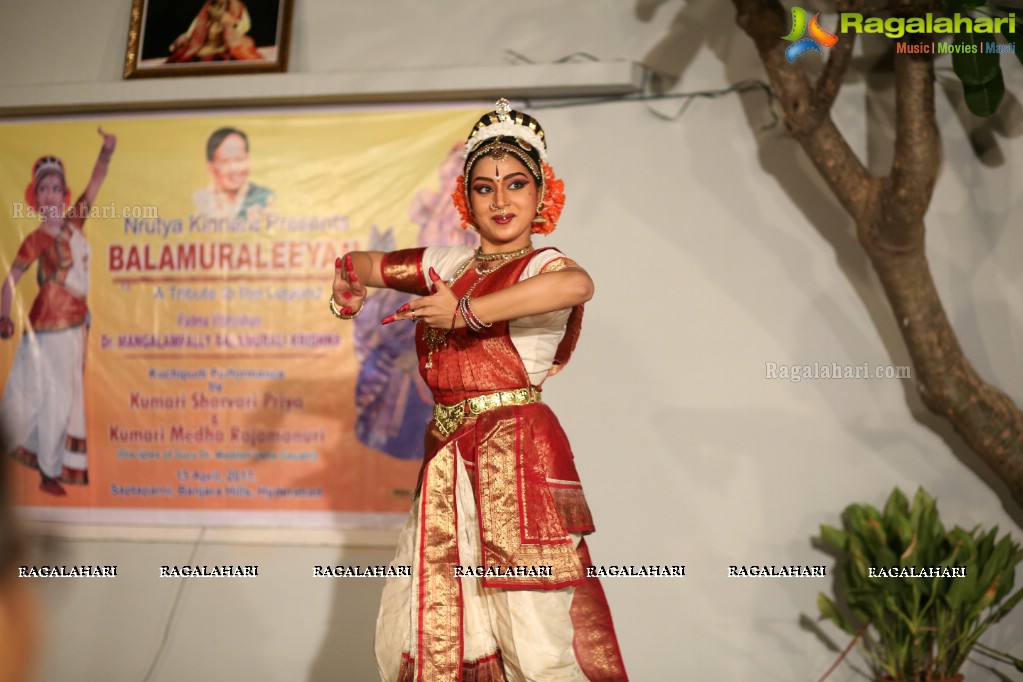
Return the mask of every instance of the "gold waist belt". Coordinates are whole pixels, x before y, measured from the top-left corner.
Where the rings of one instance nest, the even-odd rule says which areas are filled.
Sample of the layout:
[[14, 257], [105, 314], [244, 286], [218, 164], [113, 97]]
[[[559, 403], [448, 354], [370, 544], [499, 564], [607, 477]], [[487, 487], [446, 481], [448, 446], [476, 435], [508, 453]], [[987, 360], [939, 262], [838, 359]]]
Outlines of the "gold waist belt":
[[439, 431], [446, 437], [452, 435], [459, 427], [467, 415], [478, 415], [501, 406], [523, 405], [541, 401], [541, 389], [531, 387], [496, 392], [473, 397], [452, 405], [434, 404], [433, 419]]

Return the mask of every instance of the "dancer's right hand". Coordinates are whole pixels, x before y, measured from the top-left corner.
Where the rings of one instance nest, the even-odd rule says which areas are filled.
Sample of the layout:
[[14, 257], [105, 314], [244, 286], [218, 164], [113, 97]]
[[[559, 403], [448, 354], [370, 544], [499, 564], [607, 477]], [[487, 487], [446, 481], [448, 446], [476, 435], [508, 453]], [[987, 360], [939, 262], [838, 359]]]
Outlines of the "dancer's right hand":
[[333, 283], [333, 296], [335, 304], [342, 314], [350, 315], [362, 308], [368, 290], [359, 280], [355, 271], [351, 252], [342, 258], [337, 258], [335, 264], [335, 275]]

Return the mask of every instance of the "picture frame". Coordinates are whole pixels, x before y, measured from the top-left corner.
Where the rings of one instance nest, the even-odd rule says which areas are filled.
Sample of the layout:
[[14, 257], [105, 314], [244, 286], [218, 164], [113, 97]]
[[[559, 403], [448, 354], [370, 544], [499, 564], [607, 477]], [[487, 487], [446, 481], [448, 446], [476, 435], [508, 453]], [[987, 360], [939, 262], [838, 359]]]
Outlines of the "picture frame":
[[133, 0], [128, 42], [123, 77], [130, 78], [235, 74], [285, 71], [287, 67], [293, 6], [294, 0]]

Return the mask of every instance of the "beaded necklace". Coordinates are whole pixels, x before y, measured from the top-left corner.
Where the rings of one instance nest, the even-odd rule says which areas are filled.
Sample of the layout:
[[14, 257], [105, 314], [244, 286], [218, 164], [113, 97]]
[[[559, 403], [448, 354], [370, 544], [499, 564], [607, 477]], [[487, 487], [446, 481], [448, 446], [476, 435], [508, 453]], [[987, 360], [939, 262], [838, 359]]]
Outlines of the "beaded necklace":
[[533, 250], [532, 243], [520, 249], [514, 251], [488, 254], [483, 253], [481, 247], [477, 248], [474, 254], [475, 259], [482, 262], [490, 262], [499, 260], [506, 261], [526, 254]]

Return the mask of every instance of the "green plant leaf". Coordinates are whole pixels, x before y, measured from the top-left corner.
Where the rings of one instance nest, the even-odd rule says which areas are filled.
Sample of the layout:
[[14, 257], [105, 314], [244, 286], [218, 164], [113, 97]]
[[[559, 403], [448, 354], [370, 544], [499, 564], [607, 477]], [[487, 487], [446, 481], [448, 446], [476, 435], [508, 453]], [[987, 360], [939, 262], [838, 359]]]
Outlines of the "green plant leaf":
[[[998, 538], [998, 528], [944, 529], [935, 499], [920, 487], [909, 504], [897, 489], [889, 496], [882, 514], [869, 505], [849, 505], [842, 513], [843, 530], [821, 525], [821, 538], [834, 546], [845, 545], [845, 555], [839, 562], [840, 599], [836, 600], [822, 593], [817, 596], [820, 614], [849, 634], [861, 633], [863, 648], [875, 671], [896, 680], [917, 680], [928, 671], [929, 678], [949, 677], [961, 667], [982, 633], [1023, 601], [1023, 589], [1014, 592], [1006, 585], [1012, 582], [1016, 568], [1023, 559], [1023, 548], [1008, 535]], [[967, 569], [965, 577], [941, 578], [869, 577], [869, 568], [893, 569], [936, 566]]]
[[919, 554], [918, 549], [921, 547], [917, 541], [918, 537], [909, 523], [908, 519], [895, 519], [893, 522], [894, 528], [893, 533], [898, 539], [899, 560], [905, 564], [911, 564], [916, 562], [916, 558]]
[[829, 619], [837, 626], [844, 631], [851, 634], [855, 634], [855, 629], [848, 624], [839, 612], [837, 606], [833, 600], [823, 593], [818, 593], [817, 604], [822, 617]]
[[952, 56], [953, 69], [964, 85], [982, 85], [991, 81], [1000, 75], [999, 57], [997, 53], [982, 52], [984, 44], [983, 36], [989, 34], [967, 33], [957, 33], [953, 40], [953, 45], [966, 50], [961, 52], [954, 52]]
[[862, 508], [862, 526], [864, 538], [872, 545], [879, 547], [886, 546], [888, 539], [885, 530], [884, 520], [880, 512], [872, 506], [865, 504]]
[[1023, 589], [1020, 589], [1010, 597], [999, 605], [994, 615], [994, 622], [997, 622], [1019, 604], [1022, 599], [1023, 601]]
[[1003, 537], [1003, 541], [1008, 542], [1011, 548], [1007, 562], [1002, 572], [1002, 581], [999, 587], [999, 591], [995, 598], [996, 603], [1000, 603], [1012, 590], [1014, 586], [1015, 574], [1015, 568], [1023, 559], [1023, 550], [1020, 545], [1011, 540], [1011, 536], [1007, 535]]
[[891, 493], [886, 501], [884, 508], [884, 517], [891, 518], [903, 517], [908, 519], [910, 511], [909, 503], [903, 492], [897, 486]]
[[936, 500], [920, 487], [915, 493], [910, 514], [916, 541], [918, 547], [932, 548], [932, 551], [919, 551], [917, 557], [933, 563], [932, 555], [942, 549], [947, 541], [947, 533], [940, 519], [936, 504]]
[[849, 537], [849, 547], [847, 561], [845, 567], [851, 585], [858, 581], [868, 580], [869, 567], [875, 564], [872, 556], [868, 556], [869, 552], [869, 546], [859, 536], [853, 535]]
[[965, 577], [955, 578], [950, 578], [951, 584], [946, 596], [946, 600], [950, 608], [961, 610], [967, 608], [966, 604], [974, 603], [977, 580], [976, 572], [968, 569]]
[[967, 106], [974, 115], [984, 117], [992, 115], [997, 111], [1005, 92], [1004, 82], [1000, 72], [997, 78], [983, 85], [968, 85], [964, 83], [964, 96]]
[[831, 526], [821, 524], [820, 529], [820, 536], [822, 541], [826, 544], [834, 548], [841, 550], [845, 550], [848, 542], [847, 533]]
[[996, 544], [997, 525], [987, 532], [982, 534], [978, 539], [977, 544], [977, 559], [979, 562], [986, 563], [990, 560]]

